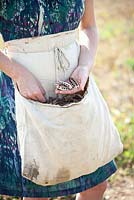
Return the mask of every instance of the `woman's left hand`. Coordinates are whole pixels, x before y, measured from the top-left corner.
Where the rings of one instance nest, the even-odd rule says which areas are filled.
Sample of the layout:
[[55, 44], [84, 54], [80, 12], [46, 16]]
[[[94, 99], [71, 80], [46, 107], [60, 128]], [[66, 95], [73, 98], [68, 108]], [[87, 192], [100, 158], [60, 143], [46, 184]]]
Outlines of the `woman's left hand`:
[[[89, 76], [89, 70], [88, 66], [77, 66], [73, 72], [70, 76], [71, 77], [76, 81], [79, 83], [79, 87], [71, 89], [72, 90], [63, 90], [63, 91], [56, 89], [55, 92], [57, 94], [72, 94], [76, 93], [80, 91], [83, 91], [86, 84], [87, 80]], [[69, 82], [69, 80], [65, 80], [68, 82]]]

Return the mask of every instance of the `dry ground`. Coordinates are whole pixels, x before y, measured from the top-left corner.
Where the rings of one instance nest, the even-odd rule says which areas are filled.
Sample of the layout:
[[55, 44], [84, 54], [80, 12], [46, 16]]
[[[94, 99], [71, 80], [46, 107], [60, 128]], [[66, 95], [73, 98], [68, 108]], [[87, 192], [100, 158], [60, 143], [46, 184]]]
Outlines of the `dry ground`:
[[108, 200], [134, 200], [134, 177], [127, 176], [122, 172], [124, 171], [119, 170], [119, 171], [115, 176], [115, 180], [113, 180], [108, 184], [108, 188], [105, 194], [105, 198], [103, 199]]
[[[96, 59], [96, 63], [93, 70], [99, 87], [103, 94], [109, 106], [114, 118], [124, 114], [127, 122], [130, 114], [134, 113], [134, 71], [130, 70], [129, 66], [126, 65], [126, 60], [129, 58], [134, 58], [134, 0], [118, 0], [114, 1], [110, 0], [95, 0], [95, 6], [97, 18], [97, 22], [99, 27], [100, 33], [100, 41]], [[105, 194], [105, 200], [134, 200], [134, 169], [128, 177], [125, 170], [119, 170], [115, 176], [114, 176], [109, 184], [107, 192]]]

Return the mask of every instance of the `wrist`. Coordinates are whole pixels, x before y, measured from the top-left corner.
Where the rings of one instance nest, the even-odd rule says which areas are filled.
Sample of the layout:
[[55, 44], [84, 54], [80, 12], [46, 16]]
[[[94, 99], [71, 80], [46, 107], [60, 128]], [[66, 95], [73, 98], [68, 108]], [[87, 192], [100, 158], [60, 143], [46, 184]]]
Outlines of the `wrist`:
[[92, 67], [93, 67], [94, 63], [94, 59], [89, 59], [88, 61], [83, 63], [79, 62], [78, 65], [80, 67], [87, 68], [90, 72]]
[[23, 73], [24, 73], [26, 69], [23, 69], [25, 68], [11, 58], [6, 55], [1, 51], [0, 52], [0, 70], [2, 71], [8, 76], [12, 79], [15, 80], [17, 80], [19, 76], [20, 77], [22, 74]]
[[23, 74], [24, 74], [24, 70], [23, 67], [19, 66], [21, 65], [13, 61], [11, 63], [11, 71], [10, 78], [11, 76], [12, 80], [17, 81], [19, 77]]

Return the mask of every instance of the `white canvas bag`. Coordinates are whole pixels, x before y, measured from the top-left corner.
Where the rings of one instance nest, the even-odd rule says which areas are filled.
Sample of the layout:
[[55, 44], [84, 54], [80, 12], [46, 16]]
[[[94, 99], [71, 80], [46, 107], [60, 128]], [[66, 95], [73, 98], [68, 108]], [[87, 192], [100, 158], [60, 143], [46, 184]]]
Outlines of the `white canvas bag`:
[[[24, 98], [16, 88], [15, 91], [16, 115], [19, 148], [22, 160], [22, 175], [37, 184], [44, 185], [51, 185], [67, 181], [92, 172], [110, 161], [122, 152], [123, 147], [120, 138], [119, 134], [111, 118], [108, 107], [95, 82], [92, 74], [90, 74], [88, 87], [84, 97], [80, 102], [68, 104], [64, 106], [42, 103]], [[80, 51], [80, 47], [76, 39], [75, 30], [42, 37], [37, 38], [32, 40], [28, 39], [19, 40], [20, 42], [13, 41], [7, 44], [7, 55], [19, 62], [29, 69], [40, 81], [45, 89], [48, 95], [54, 96], [55, 83], [57, 76], [61, 80], [67, 79], [78, 63], [78, 59]], [[59, 63], [55, 60], [59, 57], [54, 55], [54, 48], [57, 44], [60, 49], [60, 54], [61, 58]], [[64, 66], [64, 70], [59, 70], [59, 64], [60, 62]], [[67, 66], [67, 59], [71, 65], [65, 71], [65, 66]], [[35, 43], [39, 43], [36, 46]]]

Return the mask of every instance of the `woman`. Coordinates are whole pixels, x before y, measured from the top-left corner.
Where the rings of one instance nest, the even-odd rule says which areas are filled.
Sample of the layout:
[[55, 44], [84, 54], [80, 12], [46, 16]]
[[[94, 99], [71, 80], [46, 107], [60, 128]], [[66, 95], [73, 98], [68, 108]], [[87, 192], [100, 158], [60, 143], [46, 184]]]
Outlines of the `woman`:
[[[35, 199], [53, 197], [73, 194], [77, 193], [76, 198], [78, 200], [101, 200], [106, 189], [106, 179], [112, 175], [116, 170], [116, 164], [112, 161], [99, 168], [94, 172], [69, 181], [54, 185], [48, 186], [43, 186], [37, 185], [25, 178], [21, 176], [21, 161], [17, 143], [16, 126], [14, 113], [15, 109], [14, 104], [14, 88], [11, 79], [15, 82], [22, 96], [26, 98], [42, 102], [46, 102], [45, 95], [45, 89], [37, 79], [25, 68], [20, 64], [9, 58], [1, 51], [0, 54], [0, 71], [1, 69], [0, 80], [1, 93], [0, 100], [0, 150], [0, 194], [24, 197], [27, 199]], [[80, 32], [80, 36], [84, 34], [89, 39], [85, 40], [81, 40], [81, 48], [78, 65], [72, 74], [73, 78], [80, 82], [80, 87], [69, 91], [62, 91], [56, 90], [56, 93], [70, 94], [83, 90], [94, 62], [98, 41], [98, 33], [95, 20], [93, 0], [64, 1], [58, 0], [35, 0], [21, 1], [15, 0], [8, 2], [6, 0], [2, 0], [0, 4], [0, 30], [6, 43], [11, 40], [31, 37], [36, 36], [41, 36], [56, 33], [72, 30], [79, 26]], [[89, 49], [89, 44], [90, 46], [90, 52]]]

